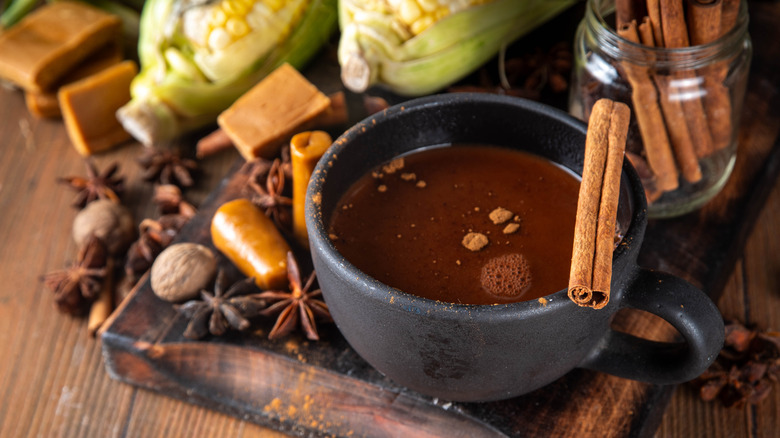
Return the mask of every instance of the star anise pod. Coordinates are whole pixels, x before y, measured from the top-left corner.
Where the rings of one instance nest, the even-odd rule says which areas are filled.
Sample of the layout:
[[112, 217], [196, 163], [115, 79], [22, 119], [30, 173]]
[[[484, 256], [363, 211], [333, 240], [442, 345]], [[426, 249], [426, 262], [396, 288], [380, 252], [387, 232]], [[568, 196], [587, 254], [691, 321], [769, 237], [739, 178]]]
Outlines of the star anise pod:
[[193, 175], [198, 169], [196, 161], [182, 157], [178, 151], [166, 150], [162, 150], [154, 148], [148, 148], [145, 153], [140, 156], [137, 161], [144, 170], [142, 177], [144, 180], [157, 182], [161, 184], [173, 184], [183, 188], [190, 187], [194, 184]]
[[772, 382], [777, 383], [780, 378], [780, 333], [750, 329], [737, 322], [732, 322], [726, 325], [724, 346], [715, 362], [699, 377], [693, 383], [698, 386], [702, 400], [707, 401], [718, 399], [727, 407], [741, 407], [747, 403], [755, 404], [766, 398], [772, 389]]
[[162, 216], [156, 220], [150, 219], [144, 219], [139, 225], [139, 237], [128, 249], [125, 265], [125, 272], [127, 276], [136, 279], [149, 269], [158, 255], [172, 242], [180, 230], [188, 221], [190, 217], [180, 214], [170, 214]]
[[99, 171], [91, 160], [85, 160], [87, 177], [73, 176], [58, 178], [56, 182], [68, 185], [77, 192], [76, 198], [73, 206], [79, 208], [83, 208], [89, 203], [98, 199], [109, 199], [116, 202], [120, 202], [120, 197], [123, 191], [124, 178], [116, 175], [119, 168], [117, 163], [111, 164], [107, 169], [102, 172]]
[[264, 210], [267, 216], [271, 217], [274, 222], [281, 228], [286, 229], [291, 226], [292, 218], [291, 208], [292, 204], [292, 199], [284, 195], [285, 182], [286, 178], [281, 159], [275, 159], [264, 173], [265, 165], [261, 160], [256, 164], [251, 173], [247, 183], [248, 187], [253, 192], [250, 199], [252, 203]]
[[105, 244], [99, 239], [92, 235], [79, 252], [76, 262], [66, 269], [45, 274], [42, 279], [44, 283], [54, 294], [55, 302], [58, 308], [62, 312], [74, 315], [80, 315], [84, 313], [88, 304], [95, 299], [102, 289], [108, 270], [107, 264], [108, 260], [108, 254]]
[[290, 291], [264, 291], [257, 296], [274, 303], [260, 313], [266, 316], [278, 315], [277, 321], [268, 336], [269, 340], [280, 338], [291, 332], [297, 326], [299, 321], [308, 339], [313, 340], [319, 340], [315, 319], [319, 317], [323, 321], [332, 321], [327, 304], [319, 298], [322, 294], [320, 289], [309, 291], [315, 281], [316, 273], [312, 272], [304, 284], [302, 284], [299, 267], [292, 253], [288, 251], [287, 258], [287, 266]]
[[251, 325], [249, 319], [260, 314], [261, 310], [267, 303], [256, 294], [246, 294], [247, 291], [256, 290], [254, 280], [250, 278], [237, 282], [226, 289], [226, 275], [221, 269], [217, 276], [213, 293], [203, 290], [201, 292], [201, 300], [192, 300], [180, 305], [175, 306], [177, 311], [190, 320], [183, 334], [186, 338], [199, 339], [209, 334], [216, 336], [221, 336], [230, 328], [241, 331], [247, 330]]

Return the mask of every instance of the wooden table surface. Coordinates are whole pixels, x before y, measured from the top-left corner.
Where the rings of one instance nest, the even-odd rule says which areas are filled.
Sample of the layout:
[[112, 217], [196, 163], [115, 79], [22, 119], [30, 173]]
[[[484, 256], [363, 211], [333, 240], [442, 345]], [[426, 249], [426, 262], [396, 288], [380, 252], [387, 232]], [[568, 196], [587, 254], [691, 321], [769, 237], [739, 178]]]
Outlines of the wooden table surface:
[[[0, 278], [5, 284], [0, 290], [0, 437], [83, 437], [218, 436], [222, 437], [281, 436], [263, 427], [110, 379], [104, 368], [100, 342], [89, 335], [85, 320], [57, 313], [51, 292], [40, 283], [41, 275], [64, 267], [77, 256], [70, 230], [76, 211], [72, 206], [73, 193], [55, 181], [59, 177], [84, 174], [84, 162], [70, 144], [61, 121], [35, 119], [26, 110], [21, 92], [0, 88], [0, 242]], [[780, 213], [780, 182], [774, 181], [770, 194], [754, 226], [718, 303], [725, 317], [780, 331], [780, 237], [777, 230]], [[656, 437], [777, 437], [780, 425], [780, 383], [776, 383], [770, 396], [759, 405], [735, 409], [701, 401], [689, 384], [678, 386], [658, 428]], [[137, 220], [157, 215], [150, 201], [153, 185], [142, 180], [136, 159], [144, 148], [133, 142], [93, 158], [99, 169], [118, 161], [126, 185], [124, 201], [133, 211]], [[197, 205], [208, 195], [239, 156], [232, 149], [199, 162], [204, 171], [196, 186], [185, 193], [188, 200]], [[779, 83], [766, 84], [768, 113], [780, 116]], [[761, 11], [780, 16], [780, 3], [757, 2]], [[760, 135], [777, 140], [780, 133], [780, 117], [778, 123]]]

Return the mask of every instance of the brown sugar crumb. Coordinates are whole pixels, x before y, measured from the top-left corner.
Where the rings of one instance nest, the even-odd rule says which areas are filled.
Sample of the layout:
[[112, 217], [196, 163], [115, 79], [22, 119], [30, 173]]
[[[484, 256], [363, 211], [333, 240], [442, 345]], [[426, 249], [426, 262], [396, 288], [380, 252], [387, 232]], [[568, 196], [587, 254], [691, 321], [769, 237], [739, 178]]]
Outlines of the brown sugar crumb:
[[425, 188], [427, 184], [424, 180], [420, 180], [414, 185], [419, 188]]
[[485, 247], [489, 243], [487, 236], [481, 233], [470, 232], [464, 236], [461, 242], [463, 246], [471, 251], [478, 251]]
[[455, 263], [459, 266], [461, 265], [461, 262], [458, 258]]
[[377, 187], [377, 191], [380, 191], [378, 192], [383, 193], [387, 191], [387, 186], [383, 184]]
[[382, 167], [382, 170], [387, 174], [391, 174], [403, 168], [405, 164], [404, 162], [404, 158], [398, 158], [391, 161], [387, 164]]
[[498, 207], [489, 213], [489, 217], [494, 224], [501, 224], [506, 222], [510, 220], [515, 215], [510, 211], [501, 207]]
[[416, 180], [416, 174], [414, 173], [402, 173], [400, 176], [402, 180], [407, 181], [412, 181]]
[[383, 178], [384, 174], [381, 173], [376, 171], [372, 171], [371, 176], [376, 179], [380, 179]]
[[529, 264], [523, 255], [517, 253], [513, 253], [493, 258], [482, 267], [480, 282], [484, 290], [496, 296], [508, 298], [517, 296], [525, 292], [530, 285], [532, 280]]
[[503, 232], [505, 234], [513, 234], [519, 230], [520, 226], [518, 223], [513, 222], [508, 224], [504, 227]]
[[330, 233], [328, 236], [331, 241], [337, 241], [339, 238], [336, 234]]
[[537, 300], [542, 306], [546, 307], [548, 303], [548, 300], [546, 298], [542, 297], [541, 297]]

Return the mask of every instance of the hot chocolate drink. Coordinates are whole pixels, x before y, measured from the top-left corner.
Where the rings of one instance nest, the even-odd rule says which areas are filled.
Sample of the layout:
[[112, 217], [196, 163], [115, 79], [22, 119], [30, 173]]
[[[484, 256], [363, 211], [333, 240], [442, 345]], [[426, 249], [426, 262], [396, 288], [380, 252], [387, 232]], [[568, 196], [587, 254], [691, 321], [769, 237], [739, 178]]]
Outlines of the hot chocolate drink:
[[543, 158], [521, 151], [482, 145], [453, 145], [419, 150], [385, 164], [359, 179], [341, 199], [332, 215], [329, 226], [330, 238], [340, 253], [362, 271], [391, 286], [408, 293], [445, 302], [475, 304], [497, 304], [535, 299], [566, 288], [571, 260], [571, 249], [580, 180], [571, 172]]

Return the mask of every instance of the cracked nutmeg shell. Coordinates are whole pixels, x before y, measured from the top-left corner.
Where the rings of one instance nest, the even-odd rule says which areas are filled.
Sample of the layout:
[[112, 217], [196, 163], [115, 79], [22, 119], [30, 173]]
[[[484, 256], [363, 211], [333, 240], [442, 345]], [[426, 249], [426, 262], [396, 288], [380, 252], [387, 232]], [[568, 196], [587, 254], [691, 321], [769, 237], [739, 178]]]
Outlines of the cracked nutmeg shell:
[[135, 237], [135, 224], [131, 213], [125, 206], [111, 200], [101, 199], [89, 203], [85, 208], [80, 211], [74, 219], [72, 231], [74, 241], [80, 247], [93, 235], [101, 240], [106, 246], [109, 252], [114, 255], [119, 254], [126, 250]]
[[217, 260], [212, 250], [203, 245], [192, 243], [178, 243], [170, 246], [161, 252], [152, 265], [150, 275], [151, 286], [155, 294], [162, 299], [171, 302], [177, 302], [197, 297], [198, 293], [209, 285], [217, 270]]

